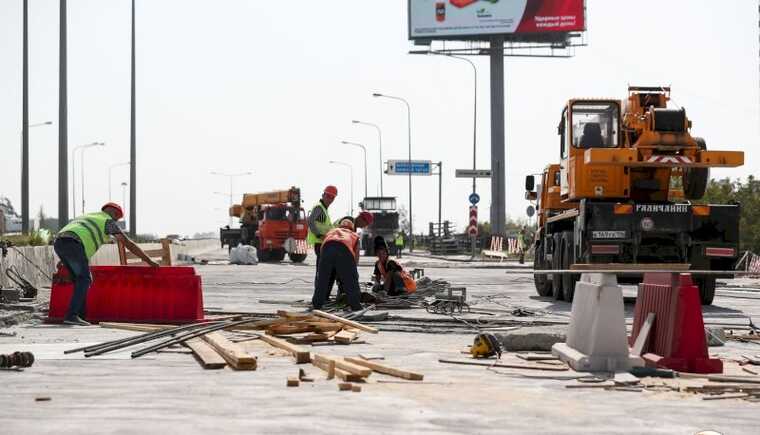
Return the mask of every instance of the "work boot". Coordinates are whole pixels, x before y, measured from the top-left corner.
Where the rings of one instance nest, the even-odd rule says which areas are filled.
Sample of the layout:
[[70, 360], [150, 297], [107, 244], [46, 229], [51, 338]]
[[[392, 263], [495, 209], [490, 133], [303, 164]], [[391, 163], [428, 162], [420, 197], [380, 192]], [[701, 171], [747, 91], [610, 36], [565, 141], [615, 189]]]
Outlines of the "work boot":
[[78, 316], [74, 316], [72, 317], [64, 320], [63, 323], [67, 325], [82, 326], [91, 326], [91, 323], [88, 322], [82, 319]]

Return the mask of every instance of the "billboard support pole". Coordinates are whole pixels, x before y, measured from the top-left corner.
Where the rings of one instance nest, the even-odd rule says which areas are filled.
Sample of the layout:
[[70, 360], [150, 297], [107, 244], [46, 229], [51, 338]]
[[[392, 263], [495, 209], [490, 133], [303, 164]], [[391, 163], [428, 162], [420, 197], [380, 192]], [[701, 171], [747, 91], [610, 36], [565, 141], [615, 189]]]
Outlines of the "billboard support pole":
[[491, 182], [491, 189], [492, 199], [490, 211], [490, 217], [492, 234], [505, 236], [505, 220], [506, 216], [505, 205], [505, 114], [504, 87], [504, 36], [492, 36], [490, 40], [490, 77], [491, 123], [491, 167], [492, 171]]

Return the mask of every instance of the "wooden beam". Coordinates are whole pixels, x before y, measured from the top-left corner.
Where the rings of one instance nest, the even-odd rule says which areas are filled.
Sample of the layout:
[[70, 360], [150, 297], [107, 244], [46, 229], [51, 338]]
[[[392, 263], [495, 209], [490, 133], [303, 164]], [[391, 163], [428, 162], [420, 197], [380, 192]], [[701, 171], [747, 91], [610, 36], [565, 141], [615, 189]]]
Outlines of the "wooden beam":
[[334, 335], [333, 338], [335, 341], [344, 344], [349, 344], [355, 339], [357, 334], [345, 330], [341, 330], [341, 331]]
[[145, 332], [154, 332], [159, 330], [175, 328], [177, 325], [168, 325], [146, 324], [129, 323], [109, 322], [101, 322], [97, 324], [104, 328], [117, 329], [130, 331]]
[[327, 379], [329, 380], [337, 377], [345, 382], [363, 382], [364, 380], [362, 376], [350, 373], [337, 367], [337, 359], [314, 358], [312, 355], [312, 364], [317, 367], [327, 372]]
[[295, 359], [297, 364], [309, 363], [311, 359], [310, 352], [299, 346], [290, 343], [282, 339], [264, 334], [258, 334], [261, 340], [275, 347], [289, 352]]
[[340, 369], [356, 375], [362, 377], [367, 377], [371, 375], [372, 371], [371, 369], [349, 362], [341, 358], [337, 358], [319, 354], [316, 354], [312, 357], [318, 361], [322, 360], [322, 364], [329, 364], [330, 359], [335, 361], [336, 369]]
[[416, 380], [420, 381], [423, 380], [424, 375], [408, 371], [398, 369], [371, 361], [360, 358], [346, 357], [345, 360], [351, 363], [369, 368], [376, 372], [385, 374], [408, 380]]
[[204, 369], [223, 369], [227, 364], [224, 358], [218, 353], [208, 344], [204, 341], [198, 338], [194, 338], [184, 342], [185, 346], [191, 349], [198, 361]]
[[378, 334], [378, 329], [350, 320], [328, 313], [318, 310], [313, 310], [312, 313], [318, 316], [332, 320], [369, 333]]
[[203, 340], [207, 342], [212, 347], [224, 358], [231, 367], [237, 370], [255, 370], [257, 366], [257, 361], [256, 357], [252, 356], [245, 352], [243, 348], [239, 345], [230, 341], [218, 332], [212, 332], [202, 336]]
[[632, 353], [637, 356], [641, 356], [649, 337], [652, 326], [655, 319], [655, 313], [652, 312], [648, 313], [644, 323], [640, 329], [639, 333], [635, 340], [634, 345], [632, 349]]

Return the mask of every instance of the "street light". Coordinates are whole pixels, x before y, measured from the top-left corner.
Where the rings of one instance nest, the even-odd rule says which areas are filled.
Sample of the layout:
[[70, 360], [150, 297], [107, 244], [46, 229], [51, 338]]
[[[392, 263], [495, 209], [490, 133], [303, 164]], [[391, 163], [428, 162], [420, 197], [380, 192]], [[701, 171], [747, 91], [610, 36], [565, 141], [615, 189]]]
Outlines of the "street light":
[[[230, 181], [229, 205], [230, 207], [233, 205], [234, 189], [234, 178], [242, 176], [252, 175], [252, 172], [230, 173], [219, 172], [215, 171], [212, 171], [209, 173], [213, 175], [229, 177]], [[229, 224], [231, 228], [233, 224], [233, 219], [231, 215], [229, 218]], [[218, 191], [214, 193], [219, 193]], [[226, 195], [227, 194], [221, 194]]]
[[383, 187], [383, 173], [384, 173], [383, 169], [382, 146], [382, 137], [381, 130], [379, 126], [373, 123], [365, 122], [357, 120], [352, 120], [353, 125], [354, 124], [371, 126], [376, 129], [378, 133], [379, 155], [380, 184], [380, 196], [382, 197], [384, 196]]
[[363, 144], [347, 141], [341, 141], [342, 144], [350, 145], [359, 147], [363, 150], [364, 156], [364, 181], [365, 193], [364, 197], [366, 198], [368, 196], [367, 181], [367, 152], [366, 148]]
[[123, 163], [118, 163], [114, 164], [109, 167], [108, 178], [108, 193], [109, 201], [113, 200], [112, 199], [111, 189], [112, 185], [112, 169], [116, 167], [130, 165], [131, 162], [121, 162]]
[[408, 140], [408, 166], [410, 171], [408, 175], [409, 205], [409, 223], [410, 249], [412, 253], [414, 248], [413, 225], [412, 188], [412, 177], [411, 170], [412, 166], [411, 161], [411, 109], [409, 103], [404, 98], [377, 93], [373, 93], [372, 97], [382, 97], [403, 102], [406, 106], [407, 112]]
[[81, 159], [81, 167], [82, 177], [81, 181], [82, 185], [82, 190], [81, 194], [82, 198], [82, 214], [84, 214], [84, 156], [84, 149], [96, 146], [103, 146], [106, 144], [102, 142], [92, 142], [94, 143], [85, 144], [74, 147], [72, 154], [72, 174], [71, 178], [72, 184], [72, 207], [73, 211], [72, 218], [76, 216], [76, 185], [75, 180], [76, 164], [75, 166], [76, 158], [76, 151], [82, 148]]
[[[29, 228], [29, 161], [28, 144], [24, 146], [24, 131], [23, 127], [20, 133], [20, 138], [22, 157], [21, 191], [21, 203], [22, 225], [22, 233], [27, 235]], [[52, 125], [52, 120], [39, 123], [31, 124], [27, 125], [27, 129], [47, 125]]]
[[353, 166], [345, 162], [339, 161], [334, 161], [330, 160], [329, 163], [348, 167], [350, 171], [350, 215], [352, 216], [354, 215], [353, 202], [354, 195], [353, 190]]

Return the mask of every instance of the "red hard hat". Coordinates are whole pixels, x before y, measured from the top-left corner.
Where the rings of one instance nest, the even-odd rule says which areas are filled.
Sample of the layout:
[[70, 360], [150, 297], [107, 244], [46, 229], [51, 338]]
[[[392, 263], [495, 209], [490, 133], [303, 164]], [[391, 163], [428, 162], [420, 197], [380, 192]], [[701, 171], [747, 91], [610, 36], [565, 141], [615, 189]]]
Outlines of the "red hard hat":
[[116, 221], [117, 220], [121, 219], [124, 215], [123, 209], [117, 204], [113, 202], [107, 202], [101, 209], [101, 211], [106, 211], [104, 210], [108, 207], [115, 208], [113, 209], [117, 210], [118, 214], [116, 217]]
[[361, 218], [366, 222], [367, 226], [371, 225], [372, 224], [374, 220], [374, 215], [366, 211], [361, 211], [357, 217], [357, 218]]
[[328, 185], [324, 190], [324, 192], [323, 193], [333, 197], [336, 197], [338, 193], [337, 189], [336, 187], [332, 185]]

